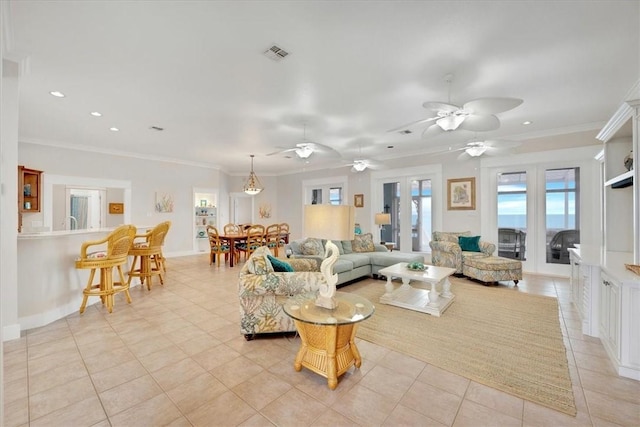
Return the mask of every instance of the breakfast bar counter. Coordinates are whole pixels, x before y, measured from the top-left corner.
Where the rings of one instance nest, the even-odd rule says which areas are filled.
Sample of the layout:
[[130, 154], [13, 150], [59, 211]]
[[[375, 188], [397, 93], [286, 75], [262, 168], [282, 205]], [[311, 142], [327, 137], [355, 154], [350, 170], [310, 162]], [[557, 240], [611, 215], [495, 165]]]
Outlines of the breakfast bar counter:
[[75, 261], [79, 256], [82, 243], [91, 240], [97, 240], [103, 238], [111, 232], [112, 228], [101, 229], [60, 231], [29, 233], [20, 233], [17, 238], [18, 282], [18, 318], [21, 330], [43, 326], [78, 311], [82, 300], [82, 292], [86, 285], [89, 274], [89, 270], [76, 270]]

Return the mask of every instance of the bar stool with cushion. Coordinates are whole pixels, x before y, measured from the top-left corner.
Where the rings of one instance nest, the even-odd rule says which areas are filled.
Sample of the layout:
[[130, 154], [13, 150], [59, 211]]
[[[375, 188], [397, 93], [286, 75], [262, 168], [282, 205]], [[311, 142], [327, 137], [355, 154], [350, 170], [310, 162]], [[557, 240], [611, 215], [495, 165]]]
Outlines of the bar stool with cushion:
[[[158, 276], [161, 284], [164, 284], [162, 275], [164, 259], [162, 255], [162, 248], [167, 233], [171, 225], [170, 220], [159, 224], [147, 233], [135, 236], [132, 247], [129, 251], [129, 255], [134, 257], [129, 274], [128, 283], [130, 284], [133, 277], [139, 277], [141, 284], [146, 284], [148, 290], [151, 289], [153, 276]], [[139, 264], [136, 269], [136, 264], [139, 259]]]
[[[81, 247], [81, 253], [75, 264], [77, 269], [91, 269], [87, 285], [83, 292], [83, 299], [80, 309], [80, 313], [84, 313], [89, 296], [97, 296], [101, 298], [102, 304], [106, 306], [109, 313], [113, 310], [115, 294], [121, 292], [125, 293], [127, 303], [131, 303], [131, 298], [129, 292], [129, 284], [125, 279], [121, 265], [126, 264], [129, 251], [136, 233], [136, 227], [129, 225], [124, 225], [117, 228], [108, 235], [104, 239], [84, 242]], [[113, 282], [113, 267], [117, 269], [120, 281]], [[100, 283], [94, 284], [95, 272], [100, 269]]]

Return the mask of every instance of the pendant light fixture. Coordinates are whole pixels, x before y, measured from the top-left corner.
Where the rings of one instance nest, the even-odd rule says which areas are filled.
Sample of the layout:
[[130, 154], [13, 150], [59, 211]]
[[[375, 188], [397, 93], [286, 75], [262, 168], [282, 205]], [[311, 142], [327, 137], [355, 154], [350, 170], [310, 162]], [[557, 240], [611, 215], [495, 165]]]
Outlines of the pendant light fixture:
[[254, 154], [250, 155], [251, 159], [251, 170], [248, 178], [243, 188], [244, 192], [249, 195], [256, 195], [260, 193], [263, 189], [263, 188], [258, 178], [254, 172], [253, 168], [253, 164]]

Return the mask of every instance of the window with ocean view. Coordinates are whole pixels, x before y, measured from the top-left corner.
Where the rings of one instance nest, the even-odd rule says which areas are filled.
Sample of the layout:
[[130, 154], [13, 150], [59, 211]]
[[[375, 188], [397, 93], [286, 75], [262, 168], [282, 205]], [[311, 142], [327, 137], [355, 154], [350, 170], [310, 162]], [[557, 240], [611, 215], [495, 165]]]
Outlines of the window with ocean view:
[[562, 169], [550, 169], [545, 171], [546, 193], [546, 216], [545, 221], [546, 227], [547, 263], [569, 264], [569, 255], [567, 249], [580, 242], [579, 227], [579, 183], [579, 168], [566, 168]]
[[525, 260], [527, 221], [527, 176], [526, 172], [499, 173], [497, 181], [497, 208], [498, 230], [498, 255], [504, 257], [516, 259]]

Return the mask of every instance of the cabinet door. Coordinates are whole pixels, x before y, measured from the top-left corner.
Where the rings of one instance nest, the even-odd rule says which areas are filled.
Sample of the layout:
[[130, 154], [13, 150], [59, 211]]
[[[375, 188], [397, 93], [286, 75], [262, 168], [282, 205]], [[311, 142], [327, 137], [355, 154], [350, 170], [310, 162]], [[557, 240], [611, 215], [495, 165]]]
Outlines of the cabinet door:
[[619, 345], [620, 327], [619, 321], [620, 317], [620, 288], [617, 283], [609, 279], [608, 292], [608, 331], [607, 333], [610, 346], [619, 360], [620, 356], [620, 349]]
[[609, 331], [609, 314], [610, 310], [609, 303], [609, 298], [610, 294], [608, 291], [608, 276], [602, 275], [599, 288], [599, 324], [600, 328], [601, 336], [603, 340], [607, 340]]

